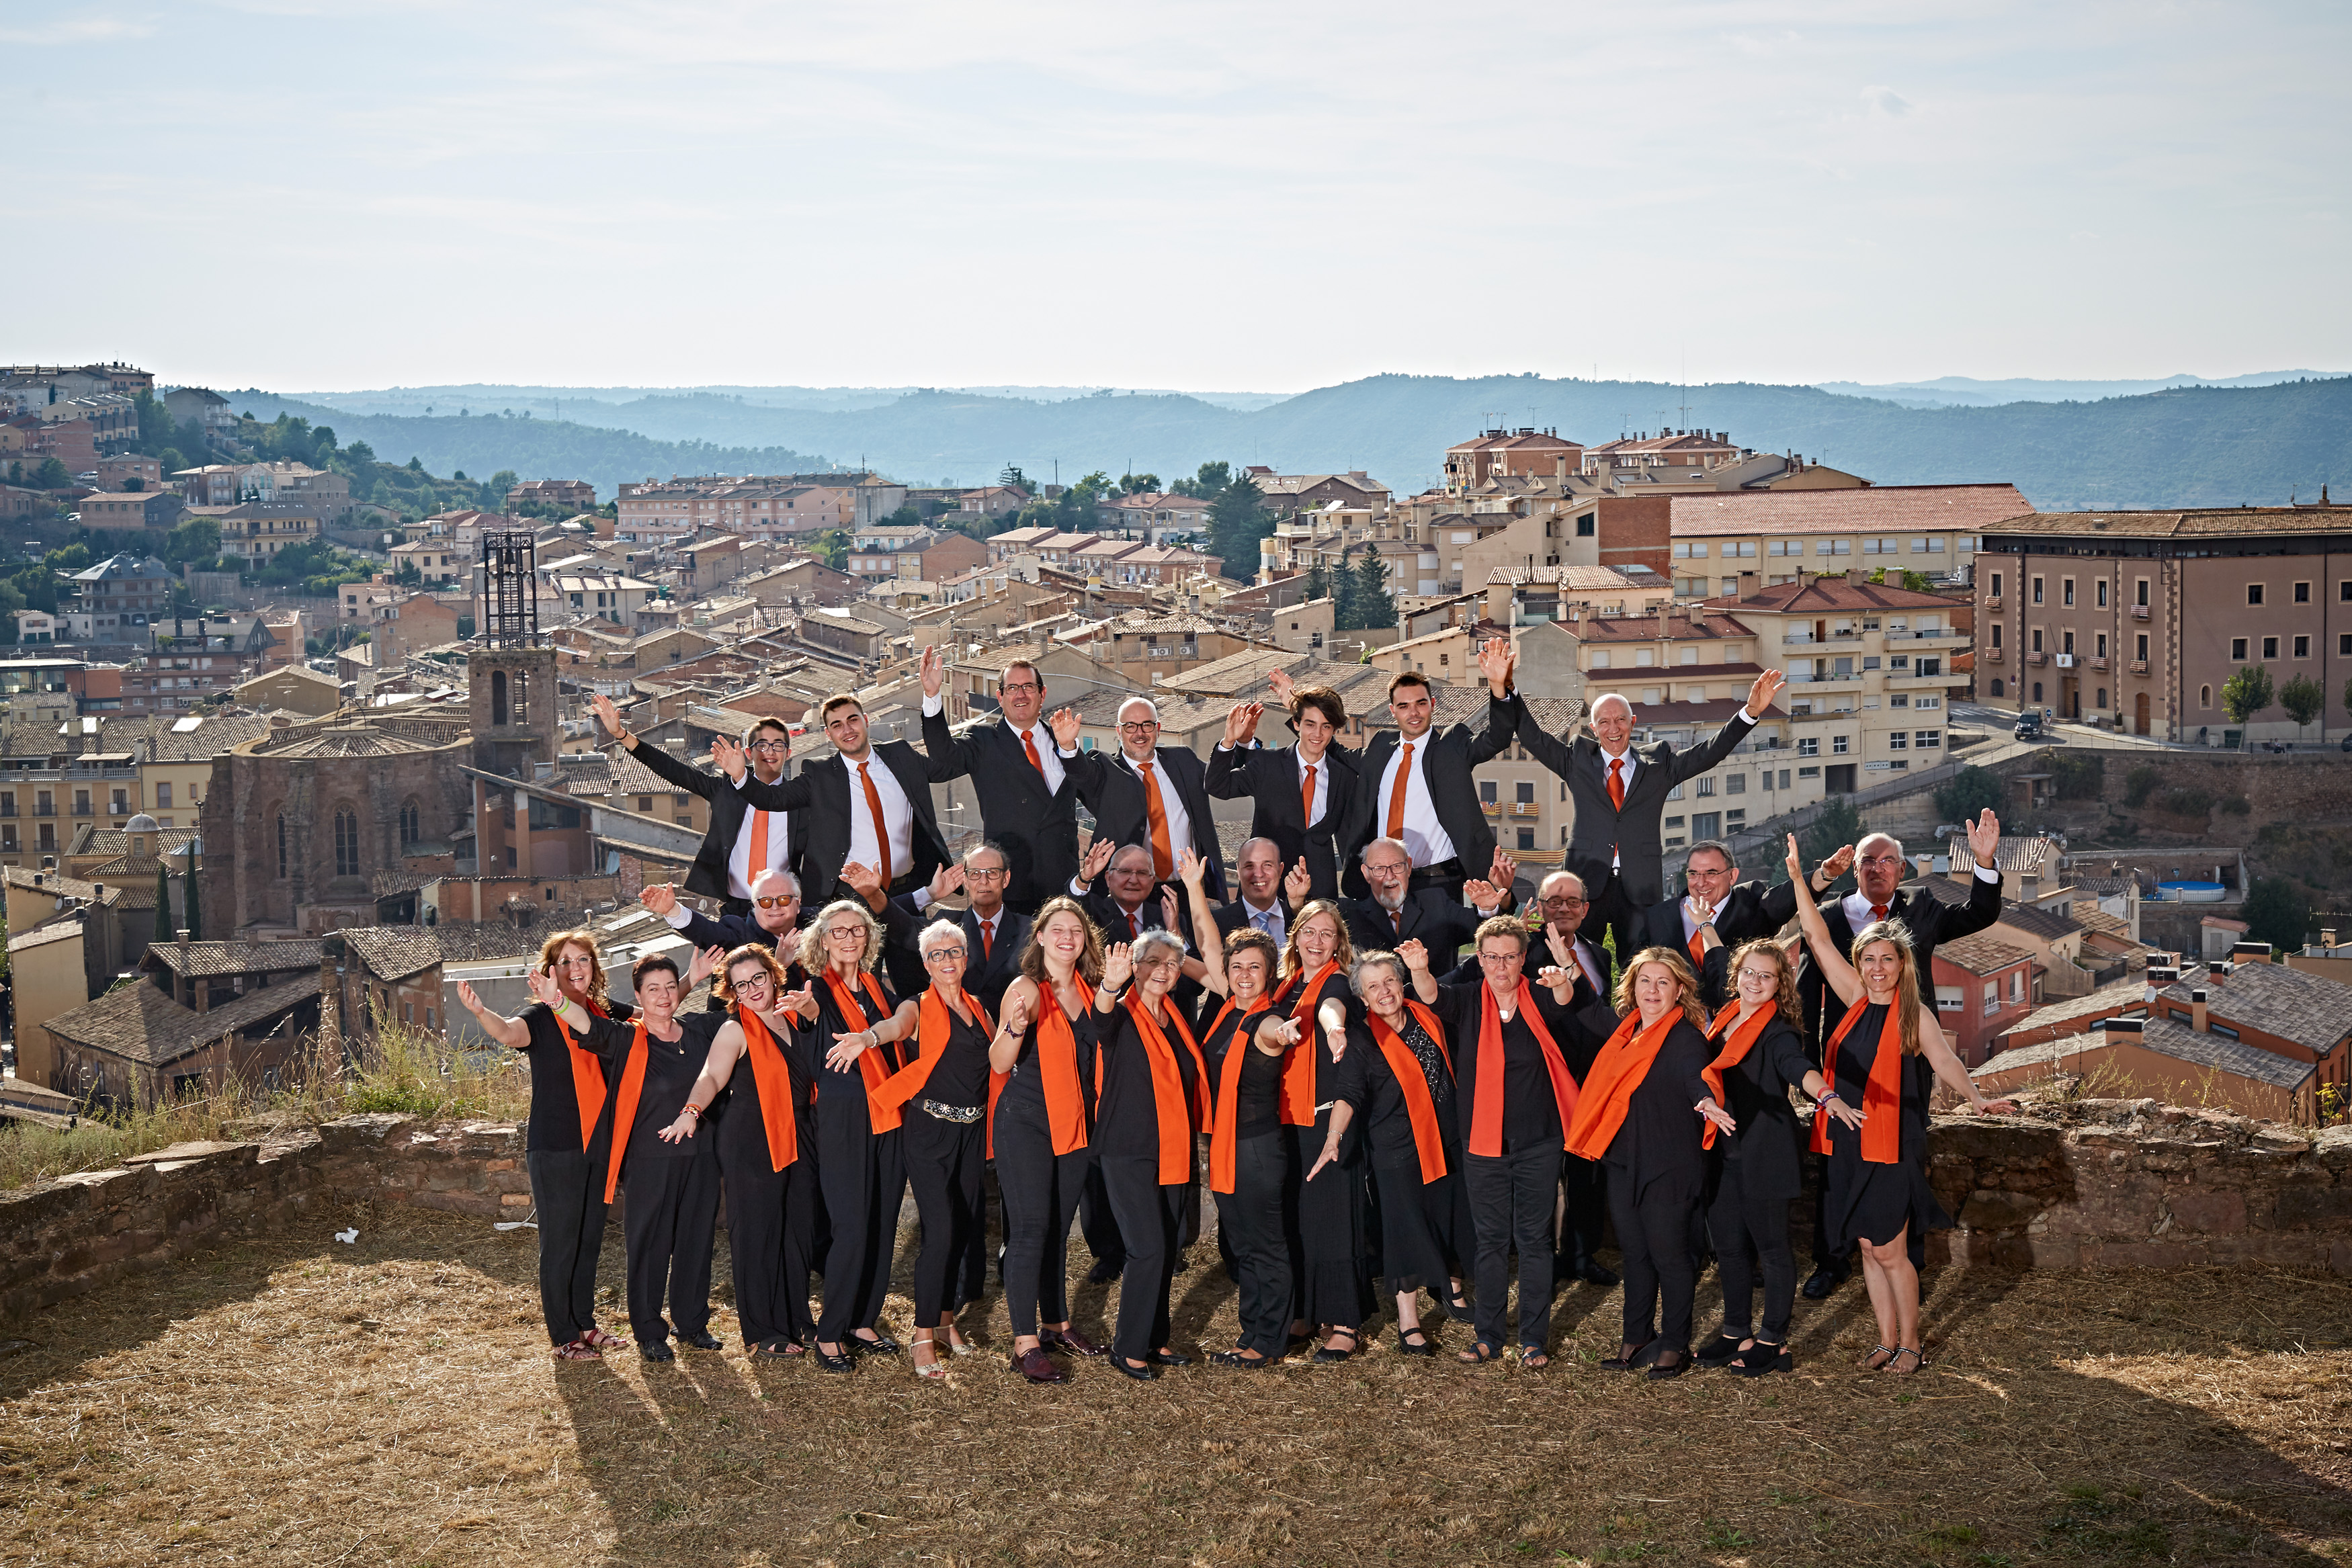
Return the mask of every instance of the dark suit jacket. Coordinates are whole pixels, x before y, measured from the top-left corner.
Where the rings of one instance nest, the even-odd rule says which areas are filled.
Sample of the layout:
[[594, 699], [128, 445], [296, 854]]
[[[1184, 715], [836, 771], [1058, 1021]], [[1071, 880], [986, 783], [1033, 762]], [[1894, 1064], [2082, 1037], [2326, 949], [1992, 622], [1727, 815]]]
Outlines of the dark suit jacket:
[[[1076, 780], [1079, 796], [1096, 819], [1097, 832], [1117, 845], [1150, 844], [1148, 798], [1142, 779], [1121, 752], [1095, 750], [1063, 759], [1066, 771]], [[1211, 815], [1204, 767], [1199, 757], [1188, 748], [1164, 747], [1156, 748], [1156, 768], [1163, 792], [1172, 786], [1189, 820], [1193, 848], [1207, 863], [1202, 887], [1212, 899], [1222, 902], [1225, 896], [1222, 856], [1215, 822]], [[1185, 845], [1171, 843], [1171, 854], [1180, 853]]]
[[[796, 959], [803, 930], [798, 925], [780, 934], [766, 931], [750, 915], [724, 915], [714, 919], [688, 908], [688, 922], [679, 933], [698, 949], [717, 946], [729, 952], [741, 946], [755, 945], [775, 949], [787, 972], [787, 989], [795, 989], [808, 979]], [[719, 1000], [714, 989], [706, 1005], [706, 1011], [723, 1011], [725, 1005]]]
[[1357, 756], [1341, 747], [1328, 747], [1320, 767], [1325, 768], [1326, 811], [1311, 830], [1304, 821], [1297, 747], [1293, 745], [1274, 748], [1253, 747], [1213, 750], [1207, 763], [1207, 793], [1218, 799], [1251, 799], [1255, 803], [1250, 836], [1270, 839], [1277, 847], [1286, 868], [1305, 858], [1312, 879], [1310, 898], [1335, 898], [1339, 889], [1339, 860], [1334, 840], [1358, 785]]
[[[1142, 931], [1166, 928], [1158, 891], [1145, 900], [1136, 913], [1134, 931], [1130, 931], [1128, 918], [1108, 894], [1098, 889], [1088, 889], [1081, 902], [1088, 915], [1102, 931], [1106, 945], [1128, 943]], [[1187, 936], [1180, 930], [1177, 935]]]
[[[830, 897], [851, 848], [852, 812], [868, 810], [852, 766], [837, 754], [803, 765], [798, 776], [768, 786], [749, 776], [737, 792], [750, 804], [763, 810], [803, 810], [809, 831], [802, 850], [803, 905], [819, 909]], [[904, 741], [875, 743], [873, 756], [887, 767], [908, 799], [912, 818], [911, 850], [913, 876], [925, 881], [951, 858], [937, 824], [929, 787], [931, 768], [924, 755]]]
[[[1230, 936], [1234, 931], [1252, 928], [1249, 909], [1237, 890], [1231, 901], [1216, 906], [1212, 912], [1213, 921], [1222, 936]], [[1277, 896], [1277, 903], [1283, 916], [1282, 931], [1286, 938], [1297, 915], [1286, 899]]]
[[971, 725], [961, 737], [952, 735], [943, 713], [924, 717], [923, 735], [933, 782], [969, 777], [978, 800], [984, 836], [1003, 849], [1008, 860], [1007, 903], [1030, 908], [1063, 892], [1078, 867], [1076, 774], [1065, 764], [1062, 789], [1048, 794], [1043, 775], [1031, 763], [1017, 736], [998, 716]]
[[968, 909], [961, 913], [935, 908], [919, 912], [914, 908], [911, 893], [891, 898], [885, 918], [887, 940], [905, 951], [919, 953], [919, 943], [921, 933], [938, 919], [955, 918], [965, 933], [969, 959], [964, 977], [965, 990], [981, 998], [993, 1015], [1000, 1008], [1004, 993], [1018, 974], [1020, 955], [1028, 941], [1032, 920], [1006, 907], [1002, 910], [985, 958], [978, 917]]
[[1421, 940], [1428, 953], [1430, 969], [1440, 974], [1455, 967], [1460, 945], [1471, 939], [1484, 917], [1434, 888], [1424, 888], [1409, 894], [1393, 925], [1387, 911], [1370, 898], [1343, 900], [1339, 905], [1355, 951], [1392, 950], [1403, 940]]
[[[709, 804], [709, 826], [683, 885], [688, 893], [722, 899], [730, 898], [729, 869], [733, 845], [751, 802], [720, 774], [698, 768], [668, 754], [664, 747], [643, 740], [629, 754], [675, 789], [700, 795]], [[804, 814], [799, 810], [786, 813], [790, 841], [788, 869], [801, 875], [806, 841]]]
[[[1795, 915], [1794, 886], [1785, 882], [1769, 886], [1759, 879], [1733, 885], [1717, 915], [1715, 926], [1727, 954], [1723, 970], [1726, 979], [1711, 987], [1702, 972], [1702, 998], [1712, 1011], [1727, 1001], [1728, 952], [1749, 941], [1769, 936], [1780, 931]], [[1644, 910], [1636, 936], [1643, 946], [1664, 946], [1686, 953], [1680, 897], [1664, 899]]]
[[[1486, 729], [1475, 734], [1465, 723], [1432, 730], [1423, 737], [1427, 749], [1420, 753], [1435, 812], [1469, 878], [1484, 878], [1490, 868], [1496, 841], [1478, 802], [1473, 770], [1510, 747], [1523, 706], [1514, 700], [1490, 703]], [[1381, 801], [1374, 800], [1388, 765], [1402, 743], [1398, 731], [1386, 728], [1352, 757], [1358, 781], [1335, 835], [1344, 887], [1358, 897], [1368, 892], [1359, 863], [1361, 852], [1384, 825]], [[1334, 745], [1333, 754], [1347, 749]]]
[[[1933, 954], [1938, 945], [1990, 927], [2001, 913], [2000, 883], [1971, 875], [1970, 898], [1964, 905], [1948, 905], [1926, 894], [1916, 897], [1898, 891], [1888, 906], [1888, 920], [1900, 922], [1910, 931], [1923, 1002], [1934, 1007]], [[1818, 1063], [1823, 1033], [1825, 1001], [1829, 1011], [1828, 1024], [1832, 1029], [1844, 1009], [1832, 998], [1808, 946], [1798, 971], [1798, 989], [1804, 1014], [1804, 1034]], [[1822, 905], [1822, 915], [1841, 955], [1850, 955], [1854, 934], [1844, 914], [1843, 894]]]
[[1669, 790], [1678, 783], [1713, 769], [1730, 754], [1754, 726], [1741, 714], [1735, 715], [1709, 742], [1679, 754], [1665, 741], [1630, 747], [1638, 761], [1622, 811], [1611, 802], [1604, 753], [1589, 733], [1567, 743], [1542, 729], [1516, 694], [1510, 700], [1518, 738], [1527, 750], [1569, 783], [1574, 820], [1565, 866], [1585, 882], [1589, 896], [1598, 898], [1611, 873], [1613, 851], [1627, 897], [1637, 906], [1654, 904], [1665, 896], [1660, 823]]

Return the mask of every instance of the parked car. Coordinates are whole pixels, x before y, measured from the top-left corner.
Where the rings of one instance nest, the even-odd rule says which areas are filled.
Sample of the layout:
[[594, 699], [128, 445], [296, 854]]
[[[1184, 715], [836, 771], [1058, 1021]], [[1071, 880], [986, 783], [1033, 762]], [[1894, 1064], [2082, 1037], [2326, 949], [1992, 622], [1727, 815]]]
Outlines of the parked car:
[[2043, 739], [2043, 730], [2039, 716], [2030, 715], [2021, 716], [2015, 723], [2013, 733], [2017, 739]]

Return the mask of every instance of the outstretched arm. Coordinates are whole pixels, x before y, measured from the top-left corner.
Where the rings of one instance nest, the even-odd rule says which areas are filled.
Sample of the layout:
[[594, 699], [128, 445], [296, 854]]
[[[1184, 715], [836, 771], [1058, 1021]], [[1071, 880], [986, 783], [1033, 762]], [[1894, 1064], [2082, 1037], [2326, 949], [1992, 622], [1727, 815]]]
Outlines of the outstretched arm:
[[1979, 1113], [2011, 1113], [2018, 1109], [2012, 1100], [1987, 1100], [1950, 1048], [1932, 1008], [1922, 1005], [1919, 1019], [1920, 1050], [1929, 1063], [1937, 1081], [1962, 1096], [1974, 1111]]
[[1202, 887], [1206, 863], [1195, 850], [1188, 846], [1179, 853], [1178, 874], [1188, 893], [1193, 937], [1202, 972], [1195, 977], [1204, 988], [1222, 997], [1231, 994], [1224, 971], [1223, 936], [1214, 921], [1214, 907], [1208, 901]]
[[1851, 1004], [1863, 991], [1862, 980], [1844, 955], [1840, 953], [1817, 904], [1811, 895], [1795, 835], [1790, 834], [1787, 841], [1787, 862], [1790, 884], [1794, 887], [1798, 917], [1815, 963], [1842, 1002]]
[[691, 1136], [699, 1129], [701, 1114], [730, 1082], [734, 1067], [743, 1051], [746, 1040], [740, 1023], [731, 1019], [720, 1028], [709, 1050], [704, 1067], [688, 1094], [678, 1117], [656, 1134], [664, 1142], [676, 1143]]
[[930, 781], [942, 782], [971, 774], [977, 760], [976, 742], [971, 735], [953, 736], [940, 699], [928, 694], [924, 702], [922, 722], [926, 764]]
[[633, 733], [627, 733], [624, 743], [632, 757], [674, 789], [692, 792], [707, 799], [713, 798], [723, 783], [718, 775], [699, 768], [670, 754], [664, 747], [644, 742]]
[[488, 1037], [509, 1049], [521, 1049], [529, 1043], [530, 1036], [529, 1027], [519, 1018], [510, 1019], [497, 1013], [482, 1003], [470, 982], [460, 982], [457, 988], [459, 1000]]
[[[1566, 737], [1555, 737], [1544, 729], [1522, 699], [1515, 695], [1509, 701], [1515, 715], [1515, 737], [1527, 750], [1529, 756], [1563, 779], [1570, 778], [1576, 736], [1572, 729]], [[1490, 713], [1496, 705], [1490, 695]]]

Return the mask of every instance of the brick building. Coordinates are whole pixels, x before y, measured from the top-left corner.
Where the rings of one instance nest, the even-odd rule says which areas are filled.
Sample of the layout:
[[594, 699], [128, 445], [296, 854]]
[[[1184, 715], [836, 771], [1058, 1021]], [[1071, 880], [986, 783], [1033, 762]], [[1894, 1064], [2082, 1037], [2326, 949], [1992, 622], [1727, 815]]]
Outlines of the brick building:
[[507, 509], [512, 513], [527, 503], [536, 503], [554, 507], [567, 515], [594, 510], [596, 504], [594, 485], [585, 481], [564, 479], [540, 479], [520, 482], [510, 488], [506, 497]]
[[1984, 1062], [2003, 1033], [2027, 1018], [2034, 1009], [2033, 954], [2001, 940], [1991, 932], [1981, 932], [1937, 946], [1933, 957], [1933, 989], [1938, 1022], [1963, 1066], [1974, 1067]]

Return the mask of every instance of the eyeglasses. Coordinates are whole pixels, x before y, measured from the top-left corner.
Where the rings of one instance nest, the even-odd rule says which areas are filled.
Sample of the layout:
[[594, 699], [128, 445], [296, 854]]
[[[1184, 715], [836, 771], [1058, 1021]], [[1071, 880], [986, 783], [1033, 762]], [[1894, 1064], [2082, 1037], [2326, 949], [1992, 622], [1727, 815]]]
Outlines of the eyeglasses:
[[1489, 954], [1481, 952], [1477, 957], [1482, 964], [1507, 964], [1523, 962], [1524, 954], [1519, 952], [1505, 954]]
[[772, 753], [787, 753], [789, 749], [789, 742], [784, 740], [759, 740], [751, 743], [749, 749], [756, 752]]
[[829, 939], [838, 941], [855, 938], [863, 939], [867, 934], [865, 928], [861, 927], [838, 927], [829, 928], [826, 935]]
[[1023, 682], [1021, 683], [1004, 683], [1000, 685], [1000, 695], [1019, 695], [1043, 691], [1042, 683]]
[[1122, 732], [1133, 734], [1143, 734], [1157, 731], [1162, 727], [1156, 721], [1120, 722], [1118, 727]]
[[762, 909], [788, 907], [797, 904], [800, 901], [798, 894], [785, 896], [758, 897], [752, 900], [756, 906]]
[[1898, 866], [1906, 863], [1902, 856], [1896, 855], [1864, 856], [1860, 862], [1864, 865]]
[[1141, 867], [1110, 868], [1109, 874], [1116, 877], [1150, 879], [1154, 874], [1151, 866]]
[[1580, 897], [1551, 896], [1540, 899], [1541, 905], [1548, 909], [1557, 908], [1562, 909], [1586, 907], [1589, 900]]
[[988, 882], [1009, 878], [1009, 871], [1000, 868], [967, 868], [964, 874], [967, 882]]
[[1769, 984], [1777, 984], [1780, 977], [1776, 971], [1761, 971], [1751, 968], [1743, 968], [1738, 975], [1741, 980], [1755, 979]]
[[926, 963], [939, 963], [950, 961], [961, 963], [966, 960], [968, 954], [962, 946], [949, 947], [942, 945], [925, 953], [923, 956]]
[[1402, 873], [1409, 873], [1411, 866], [1409, 862], [1365, 862], [1364, 869], [1367, 874], [1384, 876]]

